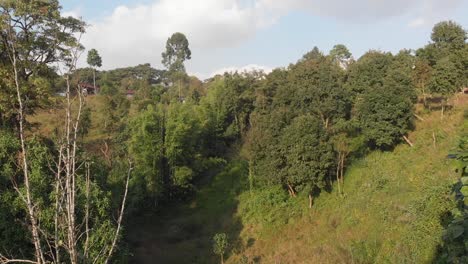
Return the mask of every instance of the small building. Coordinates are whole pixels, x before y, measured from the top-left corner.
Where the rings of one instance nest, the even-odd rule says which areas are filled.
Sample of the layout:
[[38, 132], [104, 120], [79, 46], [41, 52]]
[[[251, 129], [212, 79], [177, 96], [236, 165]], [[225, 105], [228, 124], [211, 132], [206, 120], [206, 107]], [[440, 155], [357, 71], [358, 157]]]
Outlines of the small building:
[[126, 96], [128, 99], [132, 99], [133, 98], [135, 94], [135, 90], [132, 90], [130, 89], [126, 91]]
[[84, 95], [86, 95], [97, 94], [99, 91], [99, 86], [95, 86], [91, 84], [83, 82], [78, 83], [79, 87], [82, 91]]

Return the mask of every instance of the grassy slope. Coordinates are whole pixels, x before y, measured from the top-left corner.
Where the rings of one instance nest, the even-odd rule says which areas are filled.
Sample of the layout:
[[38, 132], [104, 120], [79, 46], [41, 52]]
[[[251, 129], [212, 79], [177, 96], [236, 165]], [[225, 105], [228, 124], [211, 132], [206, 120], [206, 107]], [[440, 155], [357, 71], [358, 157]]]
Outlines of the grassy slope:
[[[83, 139], [84, 146], [87, 151], [101, 156], [101, 149], [104, 148], [103, 143], [111, 136], [106, 131], [104, 127], [106, 115], [103, 112], [105, 100], [104, 96], [89, 96], [85, 98], [85, 106], [91, 110], [91, 125], [86, 136]], [[27, 117], [27, 121], [33, 124], [33, 128], [31, 133], [36, 133], [48, 137], [54, 136], [57, 128], [62, 132], [64, 127], [65, 115], [64, 107], [65, 103], [65, 98], [59, 97], [55, 97], [55, 107], [51, 107], [50, 109], [40, 110], [33, 115]], [[78, 101], [76, 98], [72, 100], [72, 118], [76, 118], [76, 114], [78, 106]], [[136, 112], [135, 105], [132, 104], [129, 113], [130, 119]]]
[[[334, 191], [322, 194], [316, 201], [312, 210], [306, 209], [307, 199], [301, 197], [290, 199], [282, 205], [264, 212], [255, 212], [274, 219], [276, 214], [282, 221], [255, 221], [241, 209], [252, 199], [240, 179], [245, 180], [246, 169], [239, 163], [233, 163], [222, 173], [218, 174], [210, 185], [203, 187], [192, 201], [177, 203], [164, 209], [161, 215], [146, 215], [128, 224], [126, 231], [134, 253], [132, 263], [215, 263], [219, 260], [211, 252], [211, 237], [218, 232], [227, 232], [232, 245], [226, 263], [239, 263], [242, 258], [267, 263], [418, 263], [430, 262], [433, 258], [442, 233], [441, 214], [451, 207], [450, 186], [457, 175], [452, 171], [450, 162], [444, 158], [456, 144], [462, 129], [467, 133], [468, 127], [462, 128], [463, 110], [468, 108], [466, 96], [462, 102], [442, 121], [437, 112], [424, 115], [425, 121], [418, 121], [414, 132], [409, 137], [415, 144], [414, 148], [404, 145], [398, 146], [394, 152], [375, 152], [356, 162], [348, 169], [345, 178], [345, 196], [341, 197]], [[103, 136], [99, 131], [103, 116], [99, 113], [100, 101], [98, 97], [88, 97], [88, 104], [92, 110], [92, 128], [86, 140], [90, 144], [99, 140]], [[50, 134], [57, 123], [59, 114], [53, 110], [39, 113], [27, 120], [40, 123], [39, 133]], [[432, 144], [433, 131], [437, 139], [436, 149]], [[284, 219], [284, 215], [299, 214], [303, 215]]]
[[[258, 224], [246, 224], [240, 235], [242, 240], [255, 239], [255, 243], [240, 254], [234, 255], [229, 259], [229, 263], [238, 263], [241, 254], [251, 259], [259, 259], [263, 263], [430, 263], [436, 254], [436, 247], [441, 241], [443, 214], [452, 207], [450, 191], [453, 181], [458, 177], [446, 156], [456, 144], [460, 134], [468, 132], [468, 127], [463, 125], [463, 110], [468, 108], [466, 103], [460, 102], [450, 115], [441, 120], [437, 112], [425, 115], [425, 121], [417, 122], [415, 131], [409, 135], [415, 146], [400, 145], [392, 152], [374, 152], [363, 159], [355, 162], [347, 171], [345, 178], [345, 197], [340, 197], [335, 190], [330, 193], [323, 193], [315, 202], [314, 208], [308, 212], [304, 213], [303, 217], [281, 227], [268, 227], [258, 228]], [[436, 147], [433, 146], [433, 131], [437, 139]], [[299, 198], [298, 202], [306, 204], [306, 200]]]

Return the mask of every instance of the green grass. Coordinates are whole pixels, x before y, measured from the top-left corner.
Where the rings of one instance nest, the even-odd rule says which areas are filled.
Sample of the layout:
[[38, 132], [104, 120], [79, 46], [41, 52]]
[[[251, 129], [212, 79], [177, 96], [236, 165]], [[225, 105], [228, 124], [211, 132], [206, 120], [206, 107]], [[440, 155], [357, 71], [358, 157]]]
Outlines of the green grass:
[[[354, 160], [346, 172], [344, 185], [345, 195], [341, 197], [335, 189], [329, 193], [323, 192], [314, 202], [313, 209], [308, 209], [308, 198], [300, 195], [292, 199], [284, 192], [275, 188], [249, 191], [247, 181], [247, 168], [244, 162], [234, 161], [200, 189], [192, 200], [176, 202], [164, 207], [161, 212], [143, 214], [127, 223], [125, 232], [132, 250], [131, 263], [218, 263], [219, 259], [212, 251], [212, 239], [215, 233], [228, 233], [230, 245], [226, 263], [430, 263], [434, 259], [440, 244], [446, 212], [454, 207], [450, 188], [458, 176], [453, 169], [453, 164], [445, 157], [456, 146], [461, 133], [468, 133], [468, 127], [463, 118], [463, 111], [468, 109], [468, 102], [465, 96], [453, 110], [440, 120], [440, 112], [422, 111], [418, 114], [426, 120], [417, 122], [415, 129], [408, 137], [416, 145], [412, 148], [402, 143], [392, 152], [373, 152], [359, 160]], [[85, 141], [89, 144], [100, 141], [104, 135], [100, 129], [103, 117], [99, 110], [103, 105], [98, 96], [87, 99], [92, 111], [92, 128]], [[27, 120], [41, 124], [38, 133], [50, 134], [58, 123], [60, 115], [59, 110], [41, 111]], [[436, 147], [433, 146], [433, 134], [436, 138]]]
[[[91, 109], [91, 125], [86, 136], [82, 139], [85, 149], [90, 152], [101, 156], [101, 149], [105, 148], [104, 143], [111, 135], [104, 129], [105, 120], [105, 116], [103, 112], [104, 106], [104, 96], [96, 95], [85, 97], [85, 107]], [[58, 131], [63, 131], [65, 119], [65, 99], [61, 97], [56, 97], [52, 99], [54, 100], [53, 106], [48, 109], [39, 110], [33, 115], [27, 117], [27, 121], [34, 125], [30, 133], [42, 135], [48, 137], [52, 136]], [[72, 118], [75, 118], [78, 107], [78, 102], [77, 98], [72, 98]], [[136, 114], [136, 106], [132, 103], [129, 113], [129, 118]]]
[[[266, 221], [259, 224], [253, 217], [245, 217], [245, 212], [239, 212], [242, 219], [244, 228], [240, 235], [240, 239], [254, 239], [256, 242], [242, 253], [231, 256], [228, 263], [236, 263], [243, 257], [252, 260], [256, 259], [263, 263], [429, 263], [434, 260], [442, 236], [444, 215], [454, 206], [450, 191], [453, 183], [459, 176], [453, 169], [453, 164], [445, 157], [457, 143], [461, 133], [466, 133], [468, 128], [463, 126], [463, 112], [467, 105], [461, 105], [441, 121], [438, 112], [424, 115], [425, 121], [417, 123], [415, 131], [409, 135], [415, 146], [400, 145], [392, 152], [373, 152], [364, 158], [353, 162], [346, 172], [344, 185], [345, 195], [341, 197], [335, 189], [330, 193], [323, 192], [316, 200], [312, 209], [299, 210], [294, 206], [285, 206], [280, 203], [275, 207], [281, 211], [276, 213], [286, 219], [289, 212], [299, 212], [302, 216], [295, 215], [283, 221], [282, 226]], [[308, 202], [305, 197], [290, 198], [305, 208]], [[250, 202], [248, 196], [241, 196], [239, 208]], [[432, 132], [436, 135], [436, 147], [433, 146]]]
[[[454, 205], [449, 189], [458, 176], [446, 156], [457, 143], [460, 134], [468, 129], [463, 127], [463, 106], [459, 106], [442, 120], [437, 112], [424, 115], [425, 121], [416, 123], [416, 130], [409, 135], [415, 146], [400, 145], [392, 152], [374, 151], [361, 160], [354, 161], [347, 171], [345, 177], [345, 196], [340, 196], [335, 189], [329, 193], [323, 192], [314, 202], [313, 209], [308, 209], [308, 198], [302, 195], [292, 199], [283, 191], [277, 188], [248, 191], [246, 164], [237, 161], [227, 167], [225, 171], [217, 175], [209, 186], [202, 187], [193, 200], [168, 206], [159, 214], [141, 216], [138, 221], [129, 223], [128, 232], [136, 263], [218, 263], [219, 259], [212, 253], [212, 236], [223, 231], [228, 234], [230, 245], [226, 263], [431, 263], [435, 257], [442, 236], [444, 216]], [[433, 131], [436, 136], [436, 147], [433, 146]]]
[[128, 223], [127, 235], [128, 241], [134, 254], [132, 263], [216, 263], [219, 259], [213, 252], [213, 236], [217, 233], [227, 233], [231, 249], [237, 248], [236, 238], [242, 228], [240, 220], [235, 214], [238, 204], [237, 197], [241, 191], [242, 181], [240, 177], [245, 174], [246, 164], [240, 161], [230, 163], [221, 173], [215, 176], [210, 184], [203, 187], [191, 201], [174, 203], [164, 207], [162, 212], [154, 214], [150, 213], [144, 214], [132, 220]]

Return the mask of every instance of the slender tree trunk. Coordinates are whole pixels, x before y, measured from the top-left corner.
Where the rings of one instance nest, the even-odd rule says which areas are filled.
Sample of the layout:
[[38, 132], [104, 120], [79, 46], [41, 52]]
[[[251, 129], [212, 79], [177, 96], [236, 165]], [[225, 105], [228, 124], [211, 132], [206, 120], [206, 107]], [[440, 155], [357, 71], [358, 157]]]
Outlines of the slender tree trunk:
[[19, 131], [21, 147], [21, 156], [26, 196], [25, 199], [19, 190], [18, 191], [20, 195], [26, 203], [28, 214], [31, 225], [32, 238], [35, 249], [35, 255], [37, 263], [40, 264], [45, 263], [44, 257], [42, 249], [41, 242], [39, 234], [39, 229], [37, 221], [35, 214], [35, 207], [33, 204], [30, 185], [26, 141], [25, 143], [24, 122], [25, 119], [24, 114], [24, 107], [22, 98], [18, 72], [17, 65], [16, 51], [14, 47], [12, 47], [11, 57], [13, 66], [14, 74], [14, 78], [17, 96], [19, 107], [18, 111], [19, 119]]
[[86, 260], [88, 257], [89, 236], [90, 229], [89, 228], [89, 210], [90, 198], [89, 200], [90, 192], [90, 164], [86, 162], [85, 166], [86, 170], [86, 190], [85, 197], [86, 195], [85, 214], [85, 235], [84, 252], [84, 256]]
[[97, 94], [96, 79], [95, 75], [95, 71], [96, 71], [94, 67], [93, 68], [93, 83], [95, 91], [95, 94]]
[[60, 236], [59, 238], [60, 224], [59, 220], [60, 214], [60, 209], [62, 201], [61, 199], [62, 195], [60, 194], [62, 191], [62, 181], [61, 177], [63, 165], [62, 163], [63, 151], [63, 144], [61, 144], [58, 154], [59, 158], [57, 165], [56, 179], [55, 186], [55, 204], [54, 227], [54, 236], [55, 258], [55, 263], [61, 263], [60, 258]]
[[427, 105], [427, 100], [425, 90], [425, 86], [423, 83], [422, 87], [423, 97], [423, 104], [425, 108]]
[[341, 194], [340, 179], [340, 170], [341, 158], [341, 154], [342, 153], [338, 152], [338, 160], [336, 170], [336, 182], [337, 180], [338, 190], [339, 194]]
[[313, 204], [313, 198], [311, 194], [308, 195], [309, 201], [309, 209], [311, 209]]
[[296, 197], [296, 194], [294, 190], [290, 184], [288, 183], [287, 185], [289, 189], [291, 196]]
[[425, 121], [423, 118], [416, 114], [413, 114], [417, 119], [421, 121]]
[[107, 264], [112, 256], [114, 250], [116, 246], [118, 239], [120, 235], [120, 231], [123, 217], [125, 209], [126, 200], [128, 192], [128, 187], [129, 181], [133, 167], [132, 163], [130, 161], [129, 164], [129, 168], [127, 173], [127, 177], [126, 181], [124, 194], [118, 218], [117, 224], [117, 228], [107, 257], [104, 263]]
[[[78, 258], [76, 248], [76, 237], [75, 214], [75, 204], [74, 200], [75, 190], [75, 177], [74, 172], [75, 168], [75, 161], [74, 157], [75, 143], [72, 137], [72, 126], [70, 90], [70, 80], [68, 75], [66, 79], [67, 85], [67, 96], [66, 119], [66, 149], [65, 172], [66, 172], [65, 179], [66, 200], [67, 224], [67, 241], [68, 239], [67, 247], [70, 257], [70, 262], [74, 264], [78, 263]], [[79, 95], [81, 99], [81, 91], [78, 91], [78, 95]]]
[[178, 87], [179, 101], [181, 102], [182, 101], [181, 96], [181, 80], [179, 79], [178, 83]]
[[404, 135], [402, 136], [405, 141], [407, 142], [410, 147], [413, 147], [414, 146], [412, 142]]
[[344, 194], [344, 167], [345, 161], [347, 154], [343, 153], [341, 158], [340, 173], [340, 177], [342, 189], [342, 194]]
[[444, 98], [442, 99], [441, 110], [441, 119], [442, 119], [444, 118], [444, 114], [445, 108], [447, 102], [445, 101], [448, 101]]

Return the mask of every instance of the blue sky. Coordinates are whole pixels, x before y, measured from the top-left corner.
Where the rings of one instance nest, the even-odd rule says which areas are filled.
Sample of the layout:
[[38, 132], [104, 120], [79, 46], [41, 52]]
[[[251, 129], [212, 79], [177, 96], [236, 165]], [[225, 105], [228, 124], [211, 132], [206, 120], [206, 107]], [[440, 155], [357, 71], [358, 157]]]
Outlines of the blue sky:
[[295, 62], [305, 53], [317, 45], [325, 53], [337, 43], [346, 44], [356, 59], [370, 49], [395, 52], [404, 48], [417, 48], [429, 43], [432, 26], [438, 21], [452, 19], [468, 30], [468, 0], [356, 0], [352, 1], [330, 0], [143, 0], [67, 0], [61, 2], [64, 14], [79, 16], [91, 25], [83, 39], [83, 44], [88, 48], [96, 48], [103, 58], [103, 69], [135, 65], [141, 63], [151, 63], [154, 67], [161, 68], [161, 55], [167, 38], [174, 32], [179, 31], [185, 33], [189, 40], [192, 52], [192, 58], [187, 64], [187, 71], [203, 79], [225, 70], [245, 69], [254, 67], [269, 70], [276, 67], [282, 67]]

